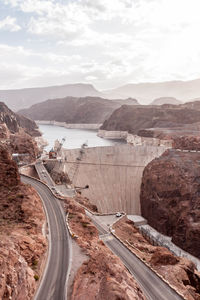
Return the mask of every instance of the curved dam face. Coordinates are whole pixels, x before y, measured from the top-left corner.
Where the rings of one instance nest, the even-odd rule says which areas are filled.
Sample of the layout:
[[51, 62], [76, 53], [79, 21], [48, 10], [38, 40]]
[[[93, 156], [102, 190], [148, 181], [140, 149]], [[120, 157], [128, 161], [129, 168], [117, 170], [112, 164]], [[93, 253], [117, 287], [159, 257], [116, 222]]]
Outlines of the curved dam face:
[[63, 171], [67, 173], [75, 186], [84, 187], [85, 185], [89, 185], [89, 189], [82, 190], [82, 194], [90, 199], [90, 202], [97, 205], [99, 212], [106, 213], [119, 211], [123, 211], [129, 214], [140, 214], [140, 189], [143, 170], [148, 163], [156, 157], [160, 156], [166, 149], [166, 147], [144, 146], [118, 145], [116, 146], [85, 148], [81, 153], [79, 149], [72, 150], [62, 149], [62, 162], [57, 162], [54, 168], [57, 171]]

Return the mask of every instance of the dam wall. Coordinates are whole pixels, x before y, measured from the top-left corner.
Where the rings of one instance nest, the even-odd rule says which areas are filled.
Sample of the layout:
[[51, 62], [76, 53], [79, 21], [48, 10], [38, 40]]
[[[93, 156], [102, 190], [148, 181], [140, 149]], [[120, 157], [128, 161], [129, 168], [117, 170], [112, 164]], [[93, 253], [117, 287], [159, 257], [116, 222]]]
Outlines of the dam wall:
[[50, 121], [36, 120], [38, 121], [34, 121], [39, 125], [53, 125], [63, 127], [69, 129], [85, 129], [98, 130], [99, 128], [102, 124], [68, 124], [64, 122]]
[[126, 131], [115, 131], [99, 130], [97, 135], [100, 137], [108, 139], [123, 139], [129, 144], [131, 144], [135, 146], [143, 145], [158, 146], [165, 146], [171, 148], [172, 148], [172, 140], [165, 140], [156, 138], [148, 137], [144, 137], [136, 135], [131, 134]]
[[124, 211], [128, 214], [135, 214], [140, 215], [140, 189], [143, 170], [148, 163], [156, 157], [158, 157], [166, 150], [166, 146], [155, 147], [157, 146], [135, 146], [125, 144], [123, 145], [119, 145], [104, 147], [86, 148], [81, 155], [81, 159], [77, 161], [77, 157], [80, 157], [80, 149], [76, 149], [72, 150], [62, 149], [62, 155], [60, 160], [56, 162], [47, 162], [50, 164], [54, 164], [54, 170], [59, 172], [63, 171], [67, 173], [75, 186], [83, 187], [89, 184], [89, 189], [82, 189], [82, 195], [88, 197], [93, 204], [97, 205], [99, 212], [106, 213], [120, 211]]

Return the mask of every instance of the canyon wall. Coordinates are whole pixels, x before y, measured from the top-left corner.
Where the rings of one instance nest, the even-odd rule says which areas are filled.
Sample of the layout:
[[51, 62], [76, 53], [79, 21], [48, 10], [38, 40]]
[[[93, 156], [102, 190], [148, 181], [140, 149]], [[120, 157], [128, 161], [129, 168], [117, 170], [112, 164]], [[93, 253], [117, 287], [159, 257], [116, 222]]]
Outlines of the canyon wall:
[[174, 243], [186, 251], [199, 258], [200, 258], [200, 199], [199, 195], [200, 187], [200, 152], [184, 152], [172, 150], [168, 150], [160, 157], [149, 163], [144, 170], [141, 189], [141, 206], [142, 214], [148, 221], [149, 225], [166, 235], [171, 236]]
[[[144, 146], [140, 146], [134, 147], [130, 145], [119, 145], [115, 146], [90, 148], [84, 149], [84, 153], [80, 154], [80, 149], [70, 150], [66, 149], [62, 150], [62, 160], [57, 162], [49, 160], [48, 164], [54, 165], [54, 169], [55, 171], [68, 173], [70, 178], [75, 186], [86, 187], [84, 186], [89, 185], [89, 189], [82, 190], [82, 194], [90, 199], [91, 203], [95, 204], [100, 212], [109, 212], [124, 211], [130, 214], [140, 214], [140, 188], [143, 170], [148, 163], [156, 157], [159, 157], [166, 149], [166, 147]], [[80, 160], [76, 160], [79, 156]]]
[[41, 232], [45, 222], [45, 216], [40, 198], [34, 190], [29, 185], [24, 185], [20, 182], [20, 178], [16, 164], [11, 159], [11, 157], [7, 149], [0, 145], [0, 266], [1, 270], [0, 283], [0, 299], [27, 300], [33, 299], [33, 296], [37, 287], [37, 282], [42, 272], [44, 261], [44, 257], [47, 247], [47, 243], [45, 238]]

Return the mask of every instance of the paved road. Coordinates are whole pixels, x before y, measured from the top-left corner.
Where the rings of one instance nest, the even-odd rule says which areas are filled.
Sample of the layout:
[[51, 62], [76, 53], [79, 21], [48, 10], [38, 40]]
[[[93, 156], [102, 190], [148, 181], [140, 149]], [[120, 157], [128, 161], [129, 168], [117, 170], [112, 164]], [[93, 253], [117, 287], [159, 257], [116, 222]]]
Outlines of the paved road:
[[55, 184], [51, 177], [44, 166], [43, 163], [39, 162], [36, 162], [35, 165], [35, 167], [40, 179], [46, 183], [49, 187], [51, 187], [55, 186]]
[[48, 257], [45, 269], [41, 283], [35, 297], [35, 300], [62, 300], [66, 299], [66, 287], [65, 287], [67, 272], [69, 267], [70, 255], [69, 234], [66, 229], [65, 218], [64, 213], [62, 209], [58, 199], [53, 196], [53, 195], [45, 185], [33, 179], [28, 178], [22, 175], [21, 177], [23, 182], [29, 184], [33, 186], [40, 196], [43, 202], [45, 209], [47, 217], [49, 233], [49, 250]]
[[121, 259], [124, 264], [129, 270], [140, 286], [146, 296], [150, 300], [183, 300], [183, 298], [181, 297], [162, 280], [150, 269], [139, 259], [132, 253], [112, 235], [107, 231], [105, 226], [99, 222], [97, 218], [88, 212], [86, 213], [92, 220], [94, 224], [97, 228], [99, 232], [102, 236], [101, 237], [104, 241], [104, 242], [112, 251], [115, 254]]

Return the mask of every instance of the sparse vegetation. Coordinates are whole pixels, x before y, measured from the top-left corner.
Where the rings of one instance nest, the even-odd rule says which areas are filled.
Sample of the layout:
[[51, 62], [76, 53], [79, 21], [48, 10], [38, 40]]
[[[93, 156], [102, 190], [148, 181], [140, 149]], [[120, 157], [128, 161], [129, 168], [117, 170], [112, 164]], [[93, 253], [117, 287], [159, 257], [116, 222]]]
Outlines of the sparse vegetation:
[[39, 275], [35, 274], [34, 277], [35, 281], [38, 281], [39, 279]]

